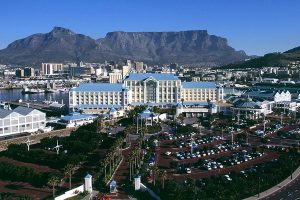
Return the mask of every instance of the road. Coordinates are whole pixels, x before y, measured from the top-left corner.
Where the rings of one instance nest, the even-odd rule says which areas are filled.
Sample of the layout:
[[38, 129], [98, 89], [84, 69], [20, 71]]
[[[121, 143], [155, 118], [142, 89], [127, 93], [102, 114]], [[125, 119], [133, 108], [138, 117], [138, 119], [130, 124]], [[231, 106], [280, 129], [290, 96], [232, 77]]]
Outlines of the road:
[[297, 179], [292, 182], [278, 191], [269, 196], [262, 199], [263, 200], [300, 200], [300, 176], [298, 176]]

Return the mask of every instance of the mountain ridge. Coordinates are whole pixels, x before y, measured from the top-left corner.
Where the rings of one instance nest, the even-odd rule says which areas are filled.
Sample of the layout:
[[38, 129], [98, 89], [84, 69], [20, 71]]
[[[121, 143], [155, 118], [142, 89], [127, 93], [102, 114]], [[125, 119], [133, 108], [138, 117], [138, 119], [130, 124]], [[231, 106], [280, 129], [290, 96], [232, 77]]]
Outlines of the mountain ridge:
[[15, 41], [8, 45], [7, 48], [0, 50], [0, 63], [36, 65], [42, 62], [77, 62], [81, 61], [88, 62], [102, 62], [105, 60], [119, 60], [130, 59], [142, 61], [155, 64], [165, 64], [175, 62], [180, 64], [201, 65], [209, 65], [216, 66], [244, 60], [248, 57], [244, 51], [237, 51], [229, 45], [226, 38], [213, 35], [209, 35], [207, 30], [199, 30], [156, 32], [127, 32], [123, 31], [109, 32], [102, 38], [94, 39], [88, 36], [82, 34], [78, 34], [68, 29], [61, 27], [54, 27], [49, 33], [37, 33]]

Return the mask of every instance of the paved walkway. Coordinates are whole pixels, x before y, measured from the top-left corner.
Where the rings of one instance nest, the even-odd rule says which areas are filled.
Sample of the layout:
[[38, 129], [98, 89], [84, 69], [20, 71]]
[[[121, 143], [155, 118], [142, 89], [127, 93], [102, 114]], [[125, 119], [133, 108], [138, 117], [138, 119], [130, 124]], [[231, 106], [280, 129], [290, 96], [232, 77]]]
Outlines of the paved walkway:
[[245, 200], [255, 200], [262, 199], [278, 191], [279, 190], [284, 189], [284, 187], [296, 179], [300, 174], [300, 167], [298, 167], [297, 170], [294, 171], [292, 177], [293, 175], [293, 179], [290, 178], [290, 176], [283, 181], [277, 185], [265, 191], [260, 193], [259, 196], [259, 198], [257, 194], [254, 196], [244, 199]]
[[112, 199], [129, 199], [128, 195], [125, 192], [122, 187], [122, 182], [128, 178], [129, 172], [129, 166], [127, 162], [127, 158], [129, 154], [132, 150], [136, 143], [136, 141], [131, 141], [131, 146], [127, 149], [122, 151], [123, 159], [119, 167], [116, 171], [112, 179], [116, 181], [117, 183], [117, 189], [118, 191], [116, 196], [111, 196]]

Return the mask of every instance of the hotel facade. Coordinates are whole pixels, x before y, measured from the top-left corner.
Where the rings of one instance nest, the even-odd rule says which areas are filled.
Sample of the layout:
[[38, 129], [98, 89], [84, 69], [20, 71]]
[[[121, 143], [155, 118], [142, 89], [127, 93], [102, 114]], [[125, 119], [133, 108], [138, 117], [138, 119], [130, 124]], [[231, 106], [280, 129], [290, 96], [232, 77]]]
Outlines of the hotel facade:
[[223, 101], [223, 88], [218, 85], [214, 82], [182, 82], [178, 77], [173, 74], [141, 73], [131, 73], [120, 83], [111, 84], [103, 83], [84, 83], [77, 87], [69, 91], [69, 103], [70, 109], [77, 110], [91, 111], [95, 113], [112, 108], [119, 109], [130, 109], [131, 106], [146, 105], [150, 107], [154, 106], [167, 108], [180, 105], [181, 110], [186, 107], [198, 105], [203, 105], [204, 102], [214, 103], [213, 102]]

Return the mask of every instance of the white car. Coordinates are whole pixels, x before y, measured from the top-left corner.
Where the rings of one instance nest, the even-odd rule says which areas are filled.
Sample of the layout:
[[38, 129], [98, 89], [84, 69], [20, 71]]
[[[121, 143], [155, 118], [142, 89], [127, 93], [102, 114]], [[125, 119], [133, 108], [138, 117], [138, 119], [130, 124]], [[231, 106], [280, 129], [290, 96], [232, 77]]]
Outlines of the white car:
[[189, 174], [191, 173], [191, 169], [190, 168], [186, 168], [186, 173]]
[[223, 176], [227, 179], [225, 180], [232, 181], [232, 177], [231, 179], [229, 175], [225, 175]]
[[169, 152], [165, 152], [165, 155], [169, 156], [170, 154], [171, 156], [171, 152], [167, 151]]

